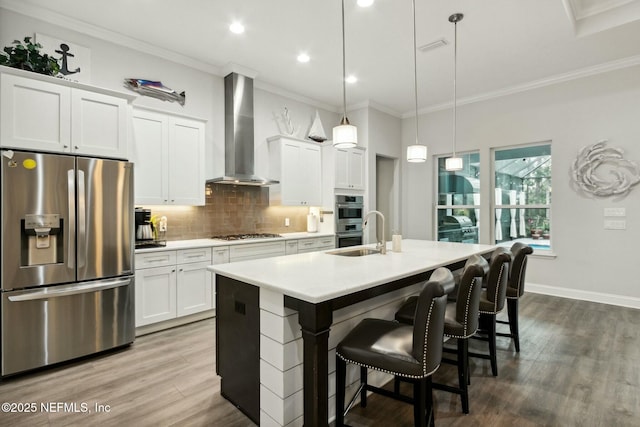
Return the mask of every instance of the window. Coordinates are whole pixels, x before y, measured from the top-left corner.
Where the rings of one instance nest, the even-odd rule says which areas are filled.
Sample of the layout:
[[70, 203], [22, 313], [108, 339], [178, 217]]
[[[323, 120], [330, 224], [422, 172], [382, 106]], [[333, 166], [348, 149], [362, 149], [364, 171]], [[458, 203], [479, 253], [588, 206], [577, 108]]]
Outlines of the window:
[[535, 249], [551, 249], [551, 195], [552, 191], [551, 174], [551, 145], [547, 143], [540, 145], [494, 150], [495, 191], [494, 206], [495, 220], [494, 239], [497, 244], [515, 241], [521, 241], [531, 245]]
[[478, 243], [478, 223], [480, 212], [480, 183], [479, 179], [480, 163], [480, 156], [478, 152], [459, 155], [463, 158], [464, 166], [463, 170], [455, 172], [449, 172], [445, 170], [445, 157], [438, 158], [438, 191], [436, 211], [438, 241], [444, 241], [470, 243]]

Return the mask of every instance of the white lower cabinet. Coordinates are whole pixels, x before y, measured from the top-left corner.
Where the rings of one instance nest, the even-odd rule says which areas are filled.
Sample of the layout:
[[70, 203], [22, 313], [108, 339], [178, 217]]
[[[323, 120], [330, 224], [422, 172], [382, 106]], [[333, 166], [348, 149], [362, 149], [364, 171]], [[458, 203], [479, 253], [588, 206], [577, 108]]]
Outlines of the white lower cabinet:
[[186, 264], [178, 266], [176, 291], [177, 293], [177, 315], [178, 317], [196, 313], [213, 308], [212, 297], [213, 294], [212, 273], [207, 270], [207, 266], [211, 265], [210, 261], [198, 263]]
[[148, 325], [155, 323], [205, 311], [213, 308], [213, 275], [206, 268], [212, 262], [212, 252], [211, 247], [172, 251], [164, 251], [136, 254], [136, 327]]
[[176, 267], [174, 266], [156, 267], [136, 270], [135, 294], [136, 305], [135, 309], [136, 317], [136, 327], [147, 325], [158, 322], [175, 318], [176, 316]]

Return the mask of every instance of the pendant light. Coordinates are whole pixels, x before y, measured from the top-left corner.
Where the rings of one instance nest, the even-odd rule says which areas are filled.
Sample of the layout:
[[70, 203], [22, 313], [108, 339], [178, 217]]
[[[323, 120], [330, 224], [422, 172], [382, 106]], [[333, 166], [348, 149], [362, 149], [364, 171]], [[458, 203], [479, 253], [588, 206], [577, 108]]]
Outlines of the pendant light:
[[345, 29], [344, 6], [344, 0], [342, 0], [342, 54], [343, 76], [342, 82], [343, 86], [343, 116], [339, 125], [333, 128], [333, 146], [337, 148], [349, 148], [357, 146], [357, 129], [355, 126], [351, 125], [346, 115], [346, 71], [345, 48]]
[[456, 156], [456, 129], [457, 107], [456, 79], [457, 75], [457, 23], [463, 19], [464, 15], [460, 13], [456, 13], [449, 17], [449, 22], [454, 23], [454, 76], [453, 85], [454, 93], [453, 116], [453, 153], [452, 157], [445, 159], [445, 169], [448, 171], [460, 171], [463, 167], [463, 159]]
[[415, 111], [415, 145], [411, 145], [407, 147], [407, 162], [425, 162], [427, 157], [427, 146], [419, 144], [418, 123], [418, 101], [417, 78], [417, 63], [416, 54], [417, 50], [416, 41], [416, 23], [415, 0], [412, 0], [413, 22], [413, 48], [414, 70], [414, 89]]

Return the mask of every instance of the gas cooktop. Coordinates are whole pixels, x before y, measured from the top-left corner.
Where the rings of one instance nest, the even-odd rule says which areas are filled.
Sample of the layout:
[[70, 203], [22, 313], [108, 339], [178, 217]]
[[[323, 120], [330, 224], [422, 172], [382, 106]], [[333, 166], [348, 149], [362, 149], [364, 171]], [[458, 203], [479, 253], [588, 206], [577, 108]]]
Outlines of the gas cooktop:
[[233, 240], [259, 239], [264, 238], [277, 238], [282, 236], [278, 234], [268, 233], [252, 233], [248, 234], [242, 234], [224, 235], [212, 236], [211, 238], [213, 239], [230, 241]]

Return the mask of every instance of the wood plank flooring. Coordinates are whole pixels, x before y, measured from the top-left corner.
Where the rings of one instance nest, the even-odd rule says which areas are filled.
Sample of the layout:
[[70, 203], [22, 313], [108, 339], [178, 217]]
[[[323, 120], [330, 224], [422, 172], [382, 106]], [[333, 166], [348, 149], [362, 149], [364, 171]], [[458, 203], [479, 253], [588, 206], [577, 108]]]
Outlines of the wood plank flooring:
[[[521, 352], [516, 354], [509, 339], [498, 338], [498, 377], [492, 377], [488, 360], [471, 359], [470, 415], [461, 414], [458, 395], [435, 391], [436, 425], [444, 426], [640, 426], [640, 310], [526, 293], [520, 302]], [[215, 374], [215, 319], [204, 321], [141, 337], [130, 348], [0, 381], [0, 402], [28, 403], [57, 402], [81, 404], [86, 403], [90, 413], [72, 412], [0, 413], [0, 426], [254, 426], [252, 422], [220, 395], [219, 379]], [[345, 420], [352, 426], [412, 426], [412, 406], [375, 395], [369, 398], [367, 408], [353, 407]], [[443, 364], [433, 378], [440, 382], [456, 382], [456, 367]], [[95, 412], [95, 403], [110, 406], [108, 414]], [[471, 346], [478, 350], [483, 350], [486, 343], [472, 340]]]

